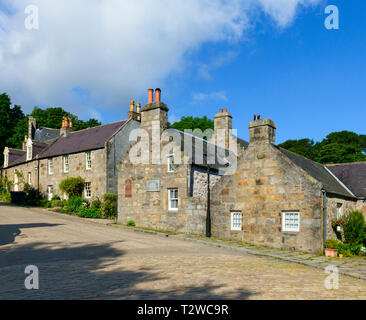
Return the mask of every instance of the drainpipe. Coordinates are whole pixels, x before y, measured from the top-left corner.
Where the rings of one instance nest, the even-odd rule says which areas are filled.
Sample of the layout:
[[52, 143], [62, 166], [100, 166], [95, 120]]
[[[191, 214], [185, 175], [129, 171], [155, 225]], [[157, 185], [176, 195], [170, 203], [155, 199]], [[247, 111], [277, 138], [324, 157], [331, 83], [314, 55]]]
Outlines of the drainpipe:
[[210, 206], [210, 167], [207, 163], [207, 204], [206, 223], [206, 237], [211, 237], [211, 225]]
[[326, 247], [327, 233], [327, 194], [325, 189], [322, 189], [323, 197], [323, 242], [324, 248]]

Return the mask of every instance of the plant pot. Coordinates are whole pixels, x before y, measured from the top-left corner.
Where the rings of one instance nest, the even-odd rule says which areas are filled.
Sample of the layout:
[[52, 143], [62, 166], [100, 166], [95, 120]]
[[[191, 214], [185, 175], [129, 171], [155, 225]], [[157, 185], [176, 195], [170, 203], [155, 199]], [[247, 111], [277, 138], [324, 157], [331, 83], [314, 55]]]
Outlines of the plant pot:
[[341, 226], [337, 226], [336, 229], [338, 232], [341, 232], [342, 229]]
[[337, 255], [338, 249], [335, 249], [325, 248], [325, 256], [328, 257], [337, 257]]

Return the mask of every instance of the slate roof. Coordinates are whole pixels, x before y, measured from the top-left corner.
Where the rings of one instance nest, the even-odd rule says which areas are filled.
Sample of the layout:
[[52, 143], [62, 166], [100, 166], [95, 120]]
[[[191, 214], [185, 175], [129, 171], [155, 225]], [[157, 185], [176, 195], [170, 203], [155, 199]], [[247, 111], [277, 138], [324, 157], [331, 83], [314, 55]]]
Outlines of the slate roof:
[[90, 150], [103, 148], [106, 141], [124, 125], [126, 121], [120, 121], [111, 123], [95, 127], [69, 133], [66, 137], [60, 137], [53, 143], [42, 152], [39, 156], [40, 159], [45, 158], [68, 154], [76, 153]]
[[282, 148], [277, 147], [279, 151], [283, 153], [287, 157], [294, 163], [306, 172], [311, 176], [317, 180], [322, 183], [324, 188], [328, 193], [335, 194], [347, 197], [355, 198], [355, 196], [350, 193], [326, 168], [326, 166], [308, 159], [304, 157]]
[[358, 162], [354, 163], [337, 164], [327, 165], [327, 168], [339, 179], [358, 197], [362, 198], [366, 198], [366, 162]]
[[[192, 139], [192, 155], [191, 161], [192, 163], [198, 166], [207, 167], [208, 164], [212, 169], [218, 170], [226, 167], [226, 163], [234, 161], [236, 156], [231, 152], [227, 149], [221, 147], [215, 144], [201, 138], [184, 132], [173, 128], [168, 129], [176, 131], [181, 134], [181, 150], [184, 151], [184, 139], [188, 138]], [[241, 139], [240, 143], [238, 138], [238, 143], [243, 146], [244, 146], [246, 141]], [[199, 155], [203, 155], [201, 160], [198, 156], [196, 159], [196, 152]], [[188, 149], [184, 154], [187, 154]]]
[[41, 142], [45, 142], [53, 139], [59, 137], [60, 133], [60, 131], [59, 129], [47, 128], [43, 127], [45, 128], [37, 128], [34, 134], [33, 140], [36, 140]]

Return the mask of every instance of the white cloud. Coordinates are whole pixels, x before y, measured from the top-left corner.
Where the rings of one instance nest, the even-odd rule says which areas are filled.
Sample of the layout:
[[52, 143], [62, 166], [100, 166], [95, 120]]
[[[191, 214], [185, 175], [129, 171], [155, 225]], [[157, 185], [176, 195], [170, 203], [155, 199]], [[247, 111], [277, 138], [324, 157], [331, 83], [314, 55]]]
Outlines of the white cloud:
[[192, 96], [193, 100], [196, 101], [217, 100], [221, 100], [226, 101], [228, 100], [226, 95], [225, 92], [221, 91], [216, 91], [218, 92], [206, 93], [193, 93]]
[[[58, 105], [77, 108], [80, 114], [87, 114], [90, 101], [94, 104], [92, 108], [116, 109], [128, 107], [128, 100], [137, 98], [149, 87], [161, 86], [165, 77], [175, 71], [184, 70], [186, 56], [204, 43], [222, 41], [234, 41], [241, 38], [245, 30], [249, 27], [251, 11], [259, 6], [276, 21], [278, 25], [284, 26], [292, 21], [298, 4], [308, 4], [319, 0], [187, 0], [183, 1], [163, 0], [111, 0], [107, 1], [91, 0], [58, 1], [40, 0], [31, 1], [39, 8], [39, 30], [26, 30], [24, 26], [25, 15], [24, 10], [29, 3], [29, 0], [2, 0], [2, 6], [8, 9], [0, 14], [0, 88], [11, 95], [15, 103], [20, 104], [28, 111], [35, 105]], [[89, 93], [88, 102], [83, 102], [70, 93], [75, 88], [81, 88]]]

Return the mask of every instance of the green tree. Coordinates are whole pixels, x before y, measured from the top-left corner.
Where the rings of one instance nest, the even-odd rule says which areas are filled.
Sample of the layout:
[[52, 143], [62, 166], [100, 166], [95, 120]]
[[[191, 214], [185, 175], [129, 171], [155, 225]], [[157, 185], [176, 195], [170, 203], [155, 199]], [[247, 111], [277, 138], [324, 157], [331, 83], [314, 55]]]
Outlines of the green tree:
[[302, 139], [298, 140], [288, 140], [281, 144], [279, 144], [279, 147], [281, 147], [285, 149], [293, 152], [303, 156], [309, 159], [314, 160], [315, 158], [314, 141], [309, 139]]
[[192, 130], [199, 129], [203, 132], [207, 129], [215, 130], [214, 129], [214, 121], [210, 119], [207, 118], [207, 116], [201, 117], [203, 118], [197, 117], [192, 118], [194, 117], [188, 116], [190, 117], [182, 117], [180, 121], [178, 121], [171, 125], [171, 127], [181, 131], [183, 131], [186, 129], [190, 129]]
[[[37, 126], [43, 127], [59, 129], [61, 126], [63, 117], [68, 117], [72, 119], [73, 123], [73, 127], [75, 131], [97, 126], [102, 124], [100, 122], [92, 118], [87, 121], [79, 120], [77, 116], [66, 111], [60, 107], [42, 109], [38, 107], [35, 107], [30, 115], [37, 119]], [[8, 140], [7, 145], [18, 149], [22, 147], [22, 143], [26, 134], [27, 136], [28, 128], [28, 117], [24, 117], [14, 125], [14, 131], [11, 135]]]
[[80, 197], [81, 197], [82, 193], [84, 189], [85, 182], [84, 179], [79, 176], [80, 177], [70, 177], [65, 179], [60, 182], [59, 187], [61, 191], [65, 192], [68, 196], [69, 198]]
[[16, 126], [19, 121], [25, 117], [22, 111], [20, 106], [16, 105], [11, 108], [11, 100], [9, 96], [5, 93], [0, 95], [0, 164], [3, 165], [3, 151], [5, 146], [14, 147], [16, 146], [10, 141], [10, 137], [14, 135]]

